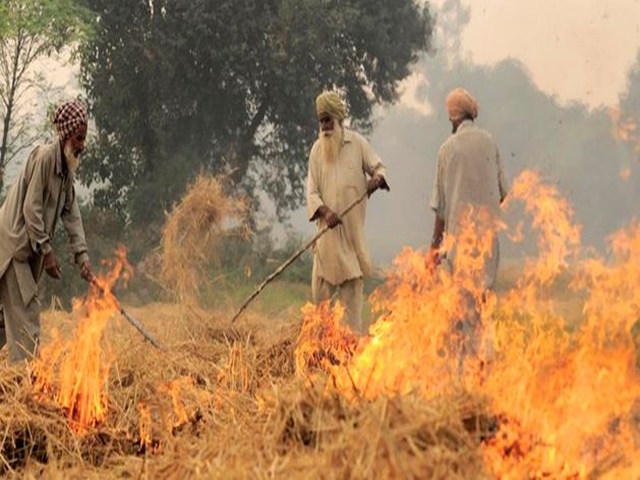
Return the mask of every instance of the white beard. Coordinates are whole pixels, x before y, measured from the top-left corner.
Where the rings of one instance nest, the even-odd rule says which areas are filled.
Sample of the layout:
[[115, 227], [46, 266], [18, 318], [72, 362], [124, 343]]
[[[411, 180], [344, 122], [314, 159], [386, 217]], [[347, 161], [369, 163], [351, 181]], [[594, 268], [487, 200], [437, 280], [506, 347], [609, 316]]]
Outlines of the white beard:
[[319, 137], [322, 157], [325, 162], [329, 163], [333, 163], [337, 160], [342, 146], [343, 128], [336, 124], [333, 131], [327, 132], [319, 131]]
[[76, 172], [79, 165], [79, 157], [75, 153], [72, 146], [70, 141], [66, 141], [64, 148], [64, 153], [69, 170], [75, 175]]

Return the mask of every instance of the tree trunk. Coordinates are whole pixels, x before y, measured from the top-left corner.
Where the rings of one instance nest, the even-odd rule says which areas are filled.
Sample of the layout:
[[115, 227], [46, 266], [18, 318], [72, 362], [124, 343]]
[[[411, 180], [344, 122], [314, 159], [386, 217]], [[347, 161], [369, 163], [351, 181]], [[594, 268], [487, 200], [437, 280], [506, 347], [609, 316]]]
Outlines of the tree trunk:
[[255, 153], [255, 148], [254, 139], [257, 131], [264, 121], [267, 111], [268, 103], [265, 99], [261, 104], [252, 119], [245, 133], [235, 142], [228, 146], [226, 156], [228, 157], [227, 160], [234, 168], [231, 177], [232, 181], [237, 184], [241, 182], [245, 176], [252, 158]]
[[6, 113], [3, 122], [2, 140], [0, 146], [0, 192], [2, 192], [4, 185], [5, 172], [6, 168], [8, 152], [9, 133], [11, 127], [11, 123], [15, 100], [15, 96], [18, 84], [18, 73], [19, 61], [22, 50], [22, 39], [19, 35], [16, 41], [12, 64], [11, 80], [7, 98]]

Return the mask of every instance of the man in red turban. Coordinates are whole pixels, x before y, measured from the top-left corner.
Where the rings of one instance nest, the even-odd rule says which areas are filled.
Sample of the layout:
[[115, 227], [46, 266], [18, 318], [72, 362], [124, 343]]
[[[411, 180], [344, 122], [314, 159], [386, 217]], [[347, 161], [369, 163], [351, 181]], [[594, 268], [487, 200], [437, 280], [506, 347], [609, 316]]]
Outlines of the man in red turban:
[[61, 278], [61, 269], [52, 247], [52, 240], [58, 219], [62, 219], [76, 263], [80, 266], [82, 276], [87, 278], [92, 274], [81, 216], [74, 186], [74, 175], [79, 163], [79, 156], [84, 151], [88, 119], [86, 106], [77, 99], [63, 104], [56, 110], [53, 120], [59, 137], [54, 141], [37, 147], [33, 150], [18, 177], [9, 190], [4, 203], [0, 209], [0, 303], [4, 314], [0, 321], [0, 347], [8, 345], [10, 361], [15, 362], [35, 355], [40, 331], [40, 304], [38, 298], [38, 284], [44, 271], [55, 280]]

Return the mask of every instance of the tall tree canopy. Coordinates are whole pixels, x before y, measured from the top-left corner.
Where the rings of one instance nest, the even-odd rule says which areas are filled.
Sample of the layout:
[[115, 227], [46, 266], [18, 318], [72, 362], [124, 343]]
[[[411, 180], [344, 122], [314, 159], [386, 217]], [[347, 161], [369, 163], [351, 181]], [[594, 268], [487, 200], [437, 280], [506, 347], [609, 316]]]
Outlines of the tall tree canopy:
[[628, 78], [627, 89], [620, 97], [620, 113], [619, 124], [615, 126], [619, 129], [618, 136], [622, 136], [620, 139], [625, 141], [632, 154], [636, 160], [640, 160], [640, 129], [637, 128], [640, 121], [640, 52], [636, 58], [636, 62], [628, 72]]
[[298, 205], [303, 197], [307, 154], [316, 132], [314, 98], [324, 87], [342, 88], [349, 103], [352, 125], [365, 131], [371, 127], [372, 106], [397, 100], [399, 81], [407, 77], [419, 53], [429, 49], [433, 23], [428, 7], [414, 0], [216, 0], [155, 0], [151, 1], [111, 0], [87, 0], [98, 16], [97, 35], [82, 56], [82, 81], [90, 100], [98, 132], [97, 142], [82, 168], [83, 181], [95, 187], [94, 200], [98, 206], [118, 210], [130, 221], [146, 224], [154, 221], [181, 194], [187, 181], [201, 168], [228, 173], [235, 186], [253, 194], [260, 189], [274, 199], [280, 214]]
[[83, 8], [81, 0], [1, 0], [0, 5], [0, 191], [3, 186], [5, 168], [21, 151], [31, 146], [35, 140], [37, 133], [33, 128], [29, 113], [26, 108], [28, 91], [44, 81], [34, 71], [36, 62], [70, 44], [79, 45], [89, 34], [88, 11]]

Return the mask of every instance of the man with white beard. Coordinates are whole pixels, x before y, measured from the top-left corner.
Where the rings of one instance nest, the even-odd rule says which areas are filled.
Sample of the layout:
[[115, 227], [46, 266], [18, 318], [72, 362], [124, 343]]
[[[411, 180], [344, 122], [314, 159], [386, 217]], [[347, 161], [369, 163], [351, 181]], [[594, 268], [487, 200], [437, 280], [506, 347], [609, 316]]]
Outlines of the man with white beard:
[[319, 125], [319, 137], [314, 144], [309, 155], [307, 186], [307, 203], [309, 219], [316, 222], [319, 230], [326, 225], [332, 229], [316, 241], [314, 248], [314, 258], [312, 278], [312, 295], [314, 303], [330, 299], [336, 292], [345, 310], [345, 317], [348, 324], [355, 333], [365, 334], [362, 318], [364, 276], [371, 273], [372, 267], [364, 232], [365, 200], [340, 219], [339, 214], [365, 193], [371, 194], [379, 188], [389, 190], [384, 166], [365, 138], [355, 132], [345, 128], [346, 106], [336, 92], [324, 92], [316, 98], [316, 107]]
[[59, 137], [54, 141], [37, 147], [33, 150], [18, 177], [10, 189], [4, 203], [0, 209], [0, 301], [4, 318], [0, 318], [0, 348], [7, 344], [11, 363], [35, 356], [40, 330], [40, 304], [38, 298], [38, 284], [43, 272], [56, 279], [61, 278], [61, 269], [51, 244], [58, 218], [62, 218], [76, 263], [80, 266], [82, 277], [89, 278], [92, 274], [81, 216], [74, 187], [74, 175], [79, 163], [79, 155], [84, 151], [88, 117], [86, 107], [78, 100], [72, 100], [58, 107], [53, 120]]

